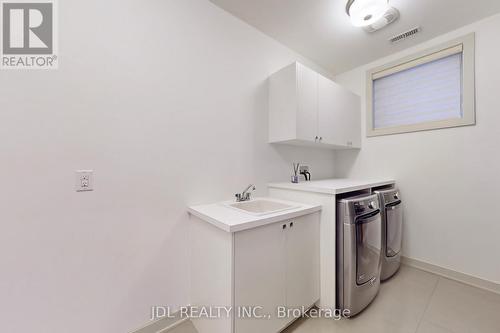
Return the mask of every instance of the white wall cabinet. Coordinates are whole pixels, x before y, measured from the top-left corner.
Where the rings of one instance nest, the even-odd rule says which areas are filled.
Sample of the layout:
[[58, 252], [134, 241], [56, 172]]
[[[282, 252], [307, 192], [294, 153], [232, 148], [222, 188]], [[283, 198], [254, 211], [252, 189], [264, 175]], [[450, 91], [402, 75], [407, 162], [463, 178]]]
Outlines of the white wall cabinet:
[[360, 97], [352, 93], [336, 83], [301, 64], [296, 62], [271, 75], [269, 83], [269, 142], [302, 145], [308, 145], [336, 149], [343, 149], [360, 148], [361, 142]]
[[[277, 307], [307, 308], [315, 304], [320, 298], [320, 276], [319, 213], [313, 213], [288, 220], [229, 234], [201, 221], [194, 221], [192, 225], [193, 248], [192, 259], [196, 268], [192, 273], [193, 306], [204, 305], [230, 306], [233, 310], [231, 318], [211, 319], [192, 319], [200, 333], [275, 333], [280, 331], [296, 318], [278, 318]], [[258, 315], [270, 315], [270, 319], [243, 318], [242, 310], [254, 306], [263, 307], [258, 311]], [[216, 241], [217, 245], [208, 246], [212, 241]]]

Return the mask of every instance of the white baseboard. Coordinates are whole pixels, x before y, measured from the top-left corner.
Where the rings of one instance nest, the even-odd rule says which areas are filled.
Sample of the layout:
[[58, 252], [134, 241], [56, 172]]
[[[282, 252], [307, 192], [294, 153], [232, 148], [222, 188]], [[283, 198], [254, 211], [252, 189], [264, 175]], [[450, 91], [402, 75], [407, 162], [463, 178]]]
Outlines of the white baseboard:
[[495, 282], [486, 280], [473, 276], [463, 273], [455, 271], [416, 259], [406, 257], [402, 256], [401, 260], [403, 264], [412, 267], [435, 274], [456, 281], [479, 288], [490, 291], [495, 293], [500, 294], [500, 284]]
[[173, 329], [188, 320], [190, 319], [181, 316], [179, 311], [173, 314], [172, 318], [162, 318], [154, 321], [137, 330], [132, 331], [131, 333], [165, 333]]

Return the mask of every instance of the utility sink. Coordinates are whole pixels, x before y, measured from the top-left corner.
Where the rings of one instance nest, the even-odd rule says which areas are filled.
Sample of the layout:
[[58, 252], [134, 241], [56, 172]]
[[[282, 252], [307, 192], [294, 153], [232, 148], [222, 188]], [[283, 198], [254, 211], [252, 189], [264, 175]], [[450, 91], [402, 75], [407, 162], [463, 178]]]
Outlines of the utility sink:
[[237, 202], [228, 204], [228, 206], [241, 211], [255, 215], [262, 215], [271, 214], [299, 207], [297, 206], [290, 205], [276, 201], [267, 199], [256, 199], [251, 201]]

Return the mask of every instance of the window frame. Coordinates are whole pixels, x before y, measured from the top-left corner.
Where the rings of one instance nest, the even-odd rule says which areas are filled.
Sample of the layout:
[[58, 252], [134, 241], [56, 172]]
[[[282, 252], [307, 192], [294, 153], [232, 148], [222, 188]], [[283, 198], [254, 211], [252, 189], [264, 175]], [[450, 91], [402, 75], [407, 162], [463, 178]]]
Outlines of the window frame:
[[[371, 137], [396, 134], [464, 126], [476, 125], [475, 106], [475, 32], [467, 35], [414, 54], [367, 71], [366, 117], [366, 133], [367, 137]], [[448, 119], [436, 121], [424, 122], [415, 124], [374, 129], [373, 90], [374, 80], [390, 75], [455, 54], [461, 53], [456, 51], [460, 46], [462, 49], [462, 107], [463, 117], [458, 119]]]

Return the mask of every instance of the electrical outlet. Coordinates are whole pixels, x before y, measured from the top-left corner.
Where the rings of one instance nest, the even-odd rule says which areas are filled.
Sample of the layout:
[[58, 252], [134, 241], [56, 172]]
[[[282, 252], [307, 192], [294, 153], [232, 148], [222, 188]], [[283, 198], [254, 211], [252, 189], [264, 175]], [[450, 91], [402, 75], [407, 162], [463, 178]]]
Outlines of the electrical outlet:
[[75, 186], [75, 190], [78, 192], [89, 191], [93, 191], [93, 171], [91, 170], [77, 170], [76, 173]]

